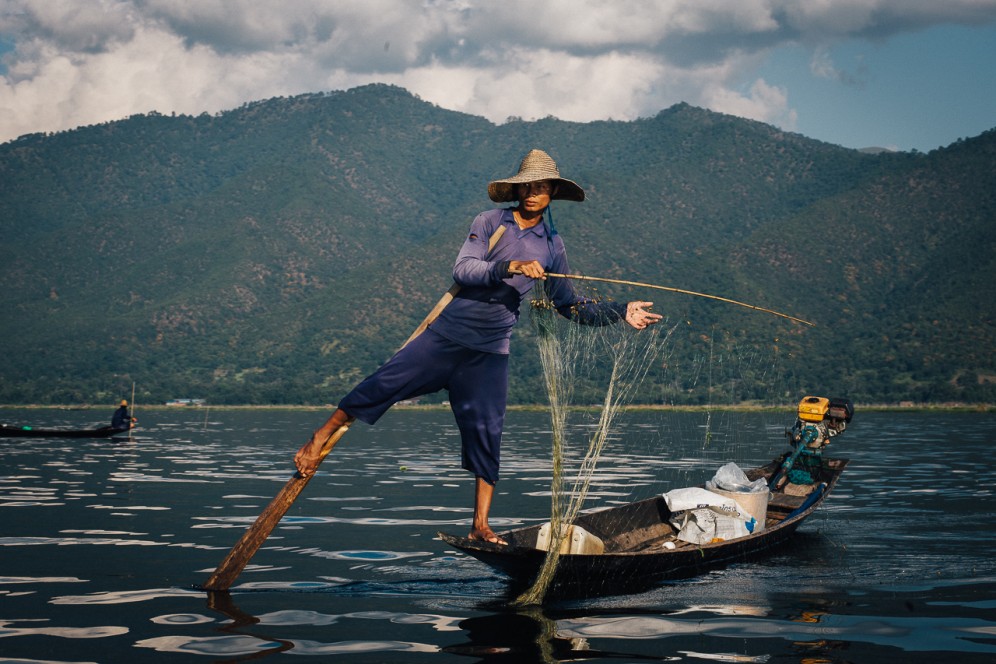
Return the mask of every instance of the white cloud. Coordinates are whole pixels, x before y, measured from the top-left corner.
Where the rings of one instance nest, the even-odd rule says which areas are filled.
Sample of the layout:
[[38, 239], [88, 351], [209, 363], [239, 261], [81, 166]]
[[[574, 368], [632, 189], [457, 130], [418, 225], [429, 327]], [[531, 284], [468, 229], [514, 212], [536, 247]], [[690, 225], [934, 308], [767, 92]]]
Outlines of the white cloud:
[[408, 72], [392, 81], [409, 89], [423, 98], [453, 109], [490, 118], [497, 122], [513, 117], [536, 119], [551, 115], [575, 121], [589, 121], [614, 117], [618, 119], [637, 117], [661, 74], [661, 64], [648, 57], [617, 53], [584, 58], [557, 51], [543, 50], [527, 51], [510, 50], [502, 52], [511, 65], [504, 67], [484, 67], [476, 69], [447, 69], [442, 72], [433, 66], [417, 72]]
[[851, 84], [834, 65], [826, 48], [837, 40], [859, 37], [881, 38], [939, 23], [996, 22], [996, 0], [809, 0], [803, 4], [790, 0], [618, 0], [507, 0], [501, 3], [466, 0], [423, 0], [420, 6], [406, 0], [297, 0], [293, 2], [232, 0], [7, 0], [0, 10], [0, 40], [14, 46], [2, 56], [0, 74], [0, 141], [28, 132], [60, 130], [151, 111], [188, 113], [215, 112], [252, 100], [380, 82], [395, 83], [443, 107], [481, 115], [500, 123], [511, 115], [529, 119], [550, 116], [576, 121], [647, 116], [680, 101], [777, 124], [791, 130], [795, 122], [790, 90], [768, 84], [755, 73], [770, 49], [789, 44], [801, 45], [813, 53], [812, 74]]
[[114, 43], [129, 40], [134, 26], [130, 10], [130, 3], [105, 0], [83, 3], [66, 0], [48, 0], [44, 2], [19, 2], [15, 0], [0, 14], [0, 30], [6, 33], [10, 30], [24, 33], [58, 46], [60, 50], [80, 52], [93, 52], [105, 48]]
[[810, 71], [815, 77], [834, 81], [844, 85], [860, 88], [865, 85], [864, 72], [859, 59], [854, 72], [850, 72], [837, 67], [827, 49], [819, 47], [814, 50], [810, 63]]
[[757, 79], [750, 86], [746, 94], [736, 92], [724, 87], [716, 87], [707, 91], [703, 105], [716, 111], [769, 123], [791, 132], [795, 129], [797, 120], [796, 112], [789, 107], [787, 91], [779, 87], [770, 85], [762, 79]]

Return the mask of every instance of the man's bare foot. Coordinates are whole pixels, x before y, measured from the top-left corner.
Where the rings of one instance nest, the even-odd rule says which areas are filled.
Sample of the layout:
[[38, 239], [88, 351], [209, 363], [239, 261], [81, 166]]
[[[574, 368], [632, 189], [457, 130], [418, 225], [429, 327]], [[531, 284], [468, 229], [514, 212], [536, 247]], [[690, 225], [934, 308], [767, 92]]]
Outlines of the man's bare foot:
[[489, 528], [485, 530], [472, 530], [468, 536], [468, 539], [475, 541], [482, 541], [500, 545], [507, 545], [507, 542], [496, 534]]
[[[310, 440], [301, 447], [294, 457], [294, 463], [302, 477], [310, 477], [317, 469], [324, 457], [336, 442], [339, 437], [333, 438], [340, 429], [344, 427], [348, 428], [355, 419], [340, 409], [336, 409], [331, 417], [313, 435]], [[325, 445], [329, 445], [328, 450]]]
[[294, 463], [302, 477], [308, 477], [314, 473], [321, 460], [321, 450], [324, 442], [315, 436], [299, 449], [294, 458]]

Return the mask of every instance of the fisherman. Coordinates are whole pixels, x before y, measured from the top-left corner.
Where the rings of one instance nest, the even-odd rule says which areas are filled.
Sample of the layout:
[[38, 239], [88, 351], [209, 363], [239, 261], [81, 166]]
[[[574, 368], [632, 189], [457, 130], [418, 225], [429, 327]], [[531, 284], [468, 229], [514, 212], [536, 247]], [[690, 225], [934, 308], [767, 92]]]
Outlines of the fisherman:
[[[623, 320], [639, 331], [657, 322], [663, 317], [649, 311], [650, 302], [635, 301], [624, 304], [594, 301], [580, 296], [567, 279], [546, 278], [545, 273], [570, 274], [563, 240], [544, 218], [552, 200], [584, 201], [585, 193], [577, 183], [561, 177], [555, 161], [543, 150], [533, 149], [523, 158], [516, 176], [488, 183], [488, 195], [496, 203], [517, 202], [515, 206], [484, 211], [475, 218], [453, 268], [453, 278], [461, 289], [431, 325], [344, 397], [330, 418], [295, 455], [295, 463], [302, 476], [310, 476], [320, 464], [322, 447], [339, 428], [357, 419], [373, 425], [395, 402], [446, 389], [462, 440], [462, 466], [476, 476], [474, 516], [469, 539], [505, 544], [489, 526], [488, 518], [495, 485], [498, 479], [501, 438], [507, 398], [509, 343], [522, 301], [528, 296], [536, 280], [543, 280], [544, 290], [560, 314], [580, 324], [605, 325]], [[499, 228], [506, 229], [490, 252], [489, 241]]]
[[122, 400], [117, 410], [113, 413], [111, 423], [111, 428], [120, 431], [126, 431], [131, 429], [135, 420], [131, 417], [129, 413], [127, 400]]

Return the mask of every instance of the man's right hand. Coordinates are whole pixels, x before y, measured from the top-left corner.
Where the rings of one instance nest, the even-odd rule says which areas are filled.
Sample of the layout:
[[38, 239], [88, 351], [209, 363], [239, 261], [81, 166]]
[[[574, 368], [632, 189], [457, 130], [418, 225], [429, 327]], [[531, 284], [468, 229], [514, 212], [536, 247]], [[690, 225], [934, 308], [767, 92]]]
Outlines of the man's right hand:
[[534, 279], [545, 279], [545, 270], [541, 264], [537, 261], [516, 261], [512, 260], [509, 265], [509, 271], [513, 274], [521, 274]]

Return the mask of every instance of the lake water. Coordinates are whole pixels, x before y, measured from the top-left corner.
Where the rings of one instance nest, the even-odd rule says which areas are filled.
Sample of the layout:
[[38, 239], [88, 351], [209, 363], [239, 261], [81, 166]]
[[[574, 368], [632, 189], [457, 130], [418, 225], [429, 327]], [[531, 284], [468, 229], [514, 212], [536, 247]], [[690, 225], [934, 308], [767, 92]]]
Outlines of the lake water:
[[[174, 662], [249, 661], [448, 662], [662, 661], [795, 662], [996, 662], [996, 533], [994, 511], [996, 416], [980, 413], [863, 413], [859, 403], [853, 424], [826, 453], [852, 459], [835, 492], [786, 547], [767, 557], [640, 593], [554, 603], [525, 611], [508, 608], [505, 580], [488, 567], [445, 546], [435, 532], [468, 532], [473, 479], [459, 468], [459, 436], [448, 412], [393, 411], [374, 427], [359, 424], [349, 431], [227, 596], [195, 591], [292, 473], [292, 454], [325, 415], [311, 411], [139, 410], [140, 427], [132, 440], [0, 439], [0, 662]], [[784, 429], [795, 420], [790, 408], [784, 413], [623, 413], [599, 466], [588, 507], [608, 506], [703, 482], [728, 460], [750, 468], [785, 450]], [[492, 523], [498, 530], [549, 520], [550, 437], [544, 412], [510, 412]], [[103, 424], [111, 412], [0, 409], [0, 421], [49, 427]]]

